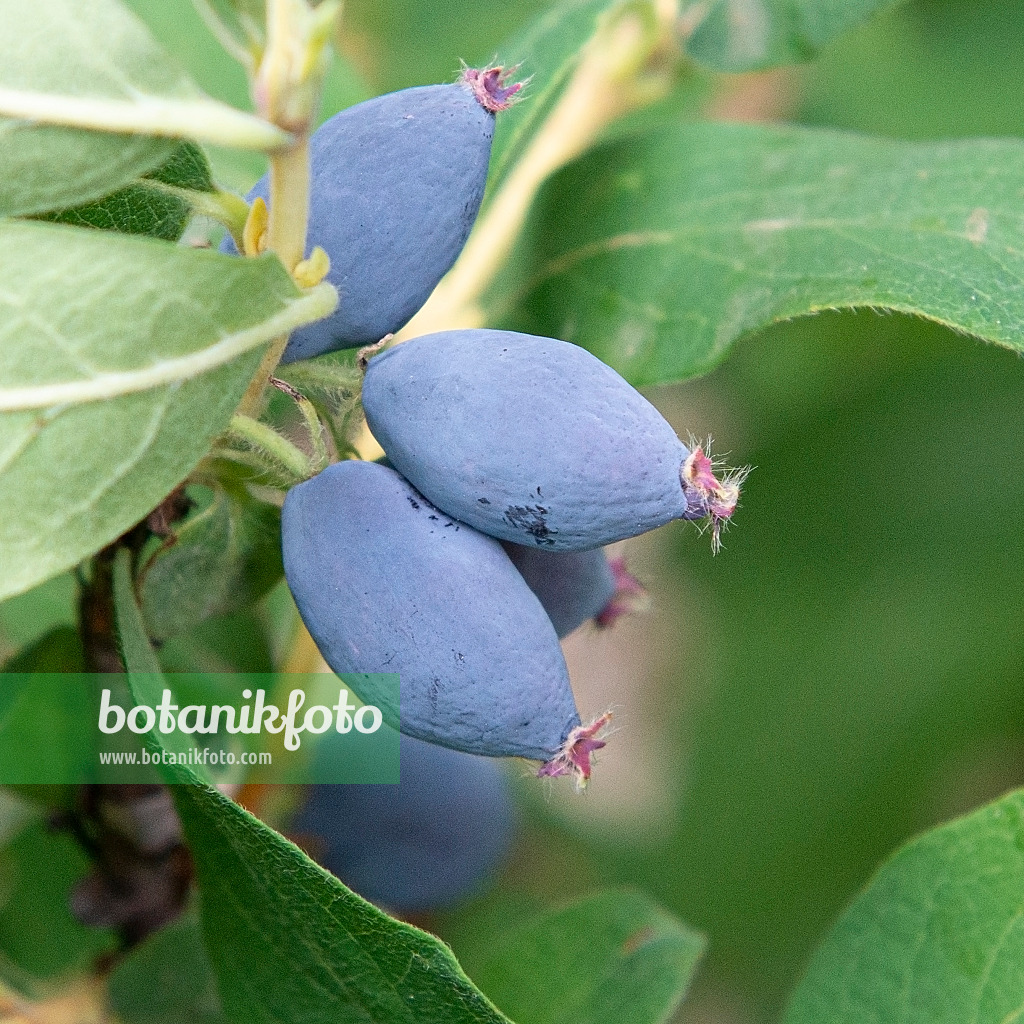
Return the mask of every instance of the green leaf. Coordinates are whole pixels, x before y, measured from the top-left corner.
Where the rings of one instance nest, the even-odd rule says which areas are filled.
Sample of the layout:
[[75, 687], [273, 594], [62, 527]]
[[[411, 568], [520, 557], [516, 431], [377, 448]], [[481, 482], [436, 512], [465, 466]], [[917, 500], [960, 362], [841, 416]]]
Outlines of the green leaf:
[[149, 635], [158, 640], [183, 632], [209, 618], [237, 612], [261, 599], [283, 575], [280, 544], [280, 512], [276, 507], [253, 499], [243, 492], [236, 495], [217, 490], [210, 504], [183, 524], [149, 560], [141, 574], [140, 595]]
[[189, 137], [229, 145], [265, 148], [281, 144], [282, 132], [258, 119], [205, 96], [153, 40], [143, 24], [115, 0], [91, 0], [87, 5], [71, 0], [40, 0], [31, 4], [0, 0], [0, 141], [0, 216], [32, 214], [71, 207], [101, 198], [166, 161], [175, 150], [174, 137]]
[[225, 1020], [221, 1011], [216, 982], [203, 941], [199, 921], [189, 914], [152, 935], [120, 962], [109, 979], [110, 1007], [124, 1024], [217, 1024]]
[[[336, 1024], [347, 1021], [388, 1024], [392, 1021], [456, 1024], [509, 1024], [471, 983], [445, 945], [423, 931], [396, 921], [357, 896], [288, 841], [213, 788], [196, 784], [197, 776], [185, 766], [173, 765], [161, 769], [174, 785], [174, 798], [196, 868], [204, 933], [226, 1017], [249, 1024], [290, 1022]], [[129, 553], [123, 550], [114, 565], [114, 597], [117, 626], [130, 685], [142, 703], [150, 694], [138, 691], [139, 682], [156, 691], [156, 659], [146, 637], [132, 591]], [[155, 733], [150, 738], [158, 744], [163, 737]]]
[[47, 224], [9, 222], [0, 228], [0, 373], [0, 599], [18, 593], [70, 567], [110, 542], [143, 517], [195, 467], [228, 421], [257, 367], [262, 346], [278, 335], [330, 311], [337, 299], [329, 287], [300, 293], [275, 256], [246, 260], [154, 241]]
[[80, 636], [75, 628], [68, 626], [61, 626], [55, 628], [0, 667], [0, 676], [10, 674], [21, 676], [15, 680], [3, 679], [0, 689], [0, 728], [1, 730], [27, 682], [29, 673], [85, 672], [84, 654]]
[[93, 960], [113, 945], [110, 931], [87, 928], [76, 921], [70, 913], [69, 902], [72, 886], [89, 869], [89, 862], [78, 846], [67, 834], [55, 832], [43, 820], [37, 820], [21, 831], [13, 841], [0, 852], [0, 978], [20, 991], [32, 996], [33, 982], [50, 980], [72, 972], [90, 970]]
[[271, 149], [287, 143], [288, 136], [273, 125], [207, 97], [152, 37], [142, 22], [117, 0], [91, 0], [86, 6], [73, 0], [36, 0], [31, 5], [12, 0], [0, 0], [0, 22], [6, 27], [0, 46], [0, 115], [103, 131], [186, 138], [246, 148]]
[[519, 79], [528, 79], [525, 90], [515, 104], [497, 118], [490, 165], [489, 186], [492, 191], [500, 185], [540, 128], [582, 59], [586, 46], [597, 30], [605, 12], [626, 6], [630, 0], [566, 0], [546, 11], [499, 48], [500, 63], [507, 67], [520, 65]]
[[[4, 664], [0, 671], [0, 731], [6, 726], [8, 720], [31, 681], [31, 673], [80, 673], [86, 671], [84, 653], [80, 636], [75, 628], [65, 625], [55, 627]], [[73, 805], [76, 793], [73, 786], [41, 785], [28, 784], [9, 787], [23, 796], [51, 807], [67, 808]], [[45, 750], [49, 744], [61, 745], [65, 740], [64, 715], [74, 715], [78, 710], [77, 701], [69, 701], [54, 709], [54, 719], [43, 723], [40, 750]], [[34, 709], [38, 718], [39, 706]]]
[[652, 1024], [668, 1020], [684, 996], [704, 947], [704, 939], [637, 892], [613, 891], [590, 896], [562, 910], [549, 913], [493, 943], [481, 964], [473, 970], [475, 979], [517, 1024], [616, 1024], [627, 1020], [634, 1024]]
[[[226, 1017], [252, 1024], [272, 1022], [389, 1024], [394, 1021], [454, 1024], [509, 1024], [466, 977], [448, 948], [431, 935], [394, 920], [346, 888], [288, 841], [213, 788], [196, 784], [197, 776], [185, 766], [171, 765], [161, 769], [174, 785], [175, 801], [196, 868], [204, 933]], [[140, 682], [156, 694], [156, 659], [145, 635], [131, 585], [129, 553], [123, 549], [114, 565], [114, 596], [117, 627], [130, 684], [138, 700], [146, 703], [150, 693], [138, 691]], [[150, 738], [158, 744], [163, 738], [154, 732]]]
[[227, 1016], [250, 1024], [292, 1022], [307, 1024], [353, 1022], [456, 1024], [500, 1024], [507, 1021], [465, 976], [448, 948], [431, 935], [392, 919], [358, 897], [282, 837], [216, 791], [194, 786], [177, 786], [175, 798], [196, 865], [206, 939]]
[[873, 14], [895, 5], [900, 0], [689, 0], [684, 6], [682, 20], [689, 33], [686, 43], [687, 53], [700, 63], [716, 71], [743, 72], [808, 61], [823, 47]]
[[887, 863], [842, 918], [814, 958], [789, 1007], [785, 1024], [847, 1024], [897, 1020], [904, 1024], [1008, 1024], [1024, 1014], [1024, 795], [1020, 791], [909, 843]]
[[489, 320], [535, 333], [559, 337], [582, 344], [639, 385], [690, 378], [717, 365], [737, 339], [776, 322], [832, 308], [866, 307], [917, 314], [994, 343], [1021, 350], [1024, 314], [1019, 295], [1024, 263], [1018, 243], [1024, 224], [1018, 201], [1024, 186], [1024, 144], [1008, 140], [913, 144], [806, 129], [715, 124], [672, 127], [595, 151], [564, 170], [545, 187], [521, 243], [517, 280], [512, 271], [489, 299]]
[[177, 241], [184, 231], [193, 210], [187, 196], [181, 193], [212, 192], [214, 187], [209, 166], [202, 150], [195, 143], [181, 142], [176, 148], [169, 159], [155, 170], [99, 201], [42, 215], [40, 219], [56, 222], [161, 238], [170, 241]]
[[64, 574], [16, 598], [0, 603], [0, 649], [4, 658], [10, 658], [20, 650], [32, 644], [57, 625], [71, 625], [77, 621], [77, 586], [71, 574]]
[[68, 207], [104, 196], [157, 166], [174, 152], [175, 143], [171, 140], [141, 136], [132, 136], [36, 125], [29, 121], [0, 118], [0, 216], [30, 215]]

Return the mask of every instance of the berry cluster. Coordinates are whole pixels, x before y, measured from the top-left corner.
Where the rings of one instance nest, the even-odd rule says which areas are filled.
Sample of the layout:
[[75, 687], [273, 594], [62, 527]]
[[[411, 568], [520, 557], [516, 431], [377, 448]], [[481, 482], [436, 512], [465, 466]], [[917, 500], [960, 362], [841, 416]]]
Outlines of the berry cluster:
[[[582, 348], [558, 340], [495, 330], [454, 330], [427, 335], [379, 352], [378, 341], [407, 324], [460, 254], [483, 198], [496, 113], [509, 105], [518, 89], [499, 68], [465, 71], [459, 83], [403, 90], [350, 108], [325, 123], [313, 136], [309, 243], [325, 249], [341, 303], [333, 316], [294, 333], [285, 355], [286, 362], [368, 344], [362, 399], [368, 425], [388, 456], [384, 462], [340, 461], [288, 492], [281, 523], [286, 577], [304, 622], [331, 668], [342, 674], [399, 673], [400, 709], [370, 682], [359, 693], [407, 736], [466, 754], [539, 760], [542, 777], [570, 776], [585, 785], [609, 715], [582, 725], [558, 639], [590, 618], [607, 625], [643, 592], [619, 563], [609, 562], [601, 548], [677, 519], [706, 520], [715, 541], [736, 507], [741, 477], [718, 477], [705, 450], [685, 446], [659, 412], [620, 376]], [[411, 807], [402, 794], [360, 796], [356, 787], [345, 800], [390, 800], [406, 819]], [[267, 196], [266, 180], [249, 197]]]
[[[687, 449], [658, 411], [620, 376], [582, 348], [552, 339], [495, 330], [454, 330], [417, 338], [370, 357], [361, 396], [368, 424], [387, 454], [389, 465], [340, 462], [289, 492], [282, 515], [285, 573], [305, 623], [331, 667], [339, 673], [400, 673], [400, 714], [383, 693], [363, 692], [409, 735], [467, 753], [538, 760], [545, 776], [571, 775], [585, 784], [606, 716], [582, 726], [558, 640], [587, 617], [612, 618], [622, 598], [601, 546], [642, 533], [675, 519], [709, 519], [715, 537], [736, 506], [740, 481], [717, 477], [705, 452]], [[337, 313], [294, 334], [285, 357], [290, 360], [372, 343], [404, 326], [461, 252], [483, 197], [496, 112], [508, 106], [517, 89], [498, 68], [465, 71], [459, 83], [403, 90], [350, 108], [326, 123], [313, 136], [310, 243], [324, 247], [341, 300]], [[266, 181], [252, 195], [266, 195]]]

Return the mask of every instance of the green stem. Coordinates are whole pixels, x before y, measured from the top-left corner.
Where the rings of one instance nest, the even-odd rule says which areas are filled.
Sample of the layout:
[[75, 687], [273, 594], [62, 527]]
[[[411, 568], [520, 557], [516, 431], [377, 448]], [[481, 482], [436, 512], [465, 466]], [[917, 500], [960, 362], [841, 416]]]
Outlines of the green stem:
[[312, 475], [310, 461], [302, 451], [269, 426], [244, 414], [237, 414], [232, 417], [228, 433], [229, 438], [238, 440], [258, 451], [267, 455], [293, 475], [296, 481], [306, 480]]
[[323, 431], [323, 425], [317, 410], [311, 401], [300, 392], [285, 381], [275, 377], [270, 377], [270, 383], [287, 395], [295, 402], [305, 422], [310, 439], [312, 454], [311, 465], [317, 474], [329, 465], [329, 458]]

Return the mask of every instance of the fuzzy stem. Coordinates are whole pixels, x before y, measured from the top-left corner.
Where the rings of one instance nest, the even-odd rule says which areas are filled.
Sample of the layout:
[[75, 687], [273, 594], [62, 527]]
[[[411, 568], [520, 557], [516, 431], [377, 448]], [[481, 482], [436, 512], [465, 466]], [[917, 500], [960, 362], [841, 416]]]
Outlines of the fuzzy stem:
[[329, 464], [329, 458], [323, 432], [323, 425], [314, 404], [299, 391], [286, 382], [275, 377], [271, 377], [269, 383], [289, 396], [296, 404], [304, 420], [309, 434], [312, 451], [312, 467], [318, 474]]
[[[269, 248], [277, 254], [288, 270], [292, 272], [303, 257], [306, 237], [309, 205], [309, 148], [308, 135], [303, 135], [296, 147], [271, 156], [270, 169]], [[282, 335], [271, 343], [239, 407], [239, 414], [253, 416], [261, 410], [266, 385], [281, 359], [288, 341], [288, 335]]]
[[260, 452], [265, 453], [290, 472], [298, 480], [306, 480], [310, 475], [310, 464], [308, 458], [294, 445], [269, 426], [246, 415], [236, 414], [232, 419], [227, 433], [229, 437], [243, 442]]

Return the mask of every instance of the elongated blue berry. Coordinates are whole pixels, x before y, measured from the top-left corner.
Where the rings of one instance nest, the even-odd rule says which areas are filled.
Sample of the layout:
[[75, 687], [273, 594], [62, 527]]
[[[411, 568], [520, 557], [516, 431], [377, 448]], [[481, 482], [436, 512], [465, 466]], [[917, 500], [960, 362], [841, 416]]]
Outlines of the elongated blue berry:
[[[518, 86], [505, 86], [501, 68], [466, 70], [460, 83], [411, 88], [371, 99], [340, 112], [317, 129], [311, 139], [311, 173], [308, 247], [321, 246], [331, 259], [327, 280], [338, 289], [341, 302], [332, 316], [297, 330], [290, 339], [282, 362], [312, 357], [329, 351], [370, 344], [401, 328], [419, 309], [459, 255], [476, 218], [485, 187], [496, 112], [507, 107]], [[269, 199], [269, 180], [265, 175], [247, 197]], [[229, 238], [222, 248], [235, 252]]]
[[689, 451], [655, 407], [613, 370], [580, 347], [552, 339], [504, 331], [477, 329], [449, 331], [420, 337], [379, 354], [370, 361], [363, 387], [363, 404], [369, 425], [393, 465], [435, 504], [453, 516], [496, 538], [557, 551], [585, 550], [643, 533], [677, 518], [710, 519], [716, 530], [733, 513], [739, 484], [733, 479], [718, 480], [702, 450]]
[[[408, 735], [477, 755], [519, 757], [553, 763], [547, 774], [575, 774], [585, 782], [590, 766], [577, 763], [575, 744], [580, 723], [557, 636], [541, 605], [497, 542], [438, 510], [395, 471], [374, 463], [343, 461], [290, 491], [283, 506], [282, 527], [285, 574], [304, 622], [331, 668], [338, 673], [398, 673], [400, 677], [400, 728]], [[386, 694], [360, 689], [353, 679], [352, 686], [364, 701], [381, 706], [387, 722], [397, 725], [397, 711]]]
[[322, 785], [310, 786], [307, 799], [293, 825], [298, 838], [321, 863], [363, 897], [400, 913], [446, 908], [474, 889], [497, 867], [512, 841], [516, 817], [505, 775], [499, 763], [402, 736], [400, 740], [400, 784]]

